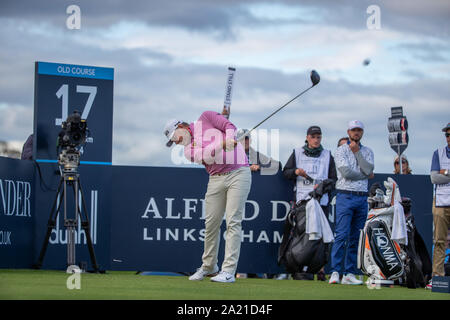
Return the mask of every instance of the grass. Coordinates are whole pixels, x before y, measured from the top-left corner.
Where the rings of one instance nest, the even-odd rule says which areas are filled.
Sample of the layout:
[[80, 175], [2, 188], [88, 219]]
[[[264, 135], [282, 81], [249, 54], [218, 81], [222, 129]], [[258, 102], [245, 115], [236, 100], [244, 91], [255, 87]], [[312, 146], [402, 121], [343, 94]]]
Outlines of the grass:
[[449, 294], [431, 292], [422, 288], [415, 289], [408, 289], [403, 287], [383, 288], [370, 290], [365, 285], [359, 286], [331, 285], [325, 282], [315, 281], [282, 280], [264, 279], [238, 279], [232, 284], [214, 283], [207, 279], [197, 282], [191, 281], [185, 276], [147, 276], [137, 275], [133, 272], [119, 272], [109, 271], [105, 274], [81, 274], [81, 290], [70, 290], [65, 286], [69, 275], [62, 271], [36, 270], [18, 270], [0, 269], [0, 299], [31, 300], [61, 299], [66, 300], [119, 300], [136, 299], [159, 300], [311, 300], [324, 300], [328, 299], [339, 300], [450, 300]]

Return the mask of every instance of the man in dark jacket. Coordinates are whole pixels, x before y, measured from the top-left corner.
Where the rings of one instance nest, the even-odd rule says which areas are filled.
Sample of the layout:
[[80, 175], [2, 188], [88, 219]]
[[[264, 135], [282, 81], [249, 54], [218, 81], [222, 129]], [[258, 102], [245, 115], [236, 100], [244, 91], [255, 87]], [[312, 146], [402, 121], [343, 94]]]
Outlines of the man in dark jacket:
[[[329, 150], [323, 149], [321, 144], [322, 134], [320, 127], [316, 126], [311, 126], [307, 131], [305, 145], [301, 148], [294, 149], [294, 150], [283, 169], [283, 174], [287, 179], [295, 182], [295, 203], [307, 198], [309, 193], [315, 189], [319, 183], [326, 179], [331, 179], [336, 181], [337, 177], [334, 159]], [[328, 209], [329, 199], [328, 195], [324, 195], [320, 202], [325, 215], [328, 215]]]
[[21, 157], [22, 160], [32, 160], [33, 150], [33, 134], [31, 134], [26, 141], [23, 146]]
[[[337, 179], [337, 175], [333, 156], [330, 151], [323, 148], [321, 144], [322, 136], [321, 128], [317, 126], [310, 126], [307, 131], [305, 145], [301, 148], [294, 149], [283, 170], [283, 174], [287, 179], [295, 182], [294, 191], [295, 197], [295, 202], [298, 203], [309, 198], [309, 193], [315, 189], [321, 182], [327, 179], [332, 179], [334, 184]], [[328, 216], [329, 208], [329, 195], [327, 192], [319, 201], [325, 215]], [[294, 278], [305, 279], [313, 279], [313, 274], [303, 274], [299, 275], [294, 275]], [[325, 276], [322, 270], [318, 275], [318, 279], [325, 280]]]

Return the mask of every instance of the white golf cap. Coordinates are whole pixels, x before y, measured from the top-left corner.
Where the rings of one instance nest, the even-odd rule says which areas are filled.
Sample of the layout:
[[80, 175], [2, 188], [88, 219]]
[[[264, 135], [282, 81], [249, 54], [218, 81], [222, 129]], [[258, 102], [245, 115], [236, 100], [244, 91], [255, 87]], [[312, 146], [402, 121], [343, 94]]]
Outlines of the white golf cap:
[[348, 130], [351, 130], [355, 128], [359, 128], [363, 130], [364, 130], [364, 126], [362, 122], [358, 120], [351, 120], [353, 121], [349, 121], [348, 126]]
[[176, 129], [177, 129], [178, 125], [182, 123], [182, 121], [175, 119], [170, 119], [166, 124], [164, 128], [164, 135], [167, 137], [168, 141], [166, 144], [167, 147], [169, 147], [175, 142], [171, 140], [173, 136]]

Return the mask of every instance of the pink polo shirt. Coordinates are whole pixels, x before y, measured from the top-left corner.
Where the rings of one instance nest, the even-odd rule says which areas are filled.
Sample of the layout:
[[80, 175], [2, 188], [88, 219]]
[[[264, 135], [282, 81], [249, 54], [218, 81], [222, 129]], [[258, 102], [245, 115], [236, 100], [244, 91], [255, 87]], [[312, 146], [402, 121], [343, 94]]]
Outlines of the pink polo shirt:
[[219, 173], [224, 173], [232, 171], [244, 166], [249, 166], [247, 157], [244, 148], [241, 143], [237, 143], [236, 147], [231, 151], [225, 151], [222, 147], [222, 142], [226, 139], [235, 139], [236, 127], [222, 115], [216, 112], [210, 111], [205, 111], [195, 123], [191, 123], [190, 127], [193, 137], [191, 144], [185, 146], [184, 151], [185, 157], [192, 162], [203, 164], [207, 172], [211, 175]]

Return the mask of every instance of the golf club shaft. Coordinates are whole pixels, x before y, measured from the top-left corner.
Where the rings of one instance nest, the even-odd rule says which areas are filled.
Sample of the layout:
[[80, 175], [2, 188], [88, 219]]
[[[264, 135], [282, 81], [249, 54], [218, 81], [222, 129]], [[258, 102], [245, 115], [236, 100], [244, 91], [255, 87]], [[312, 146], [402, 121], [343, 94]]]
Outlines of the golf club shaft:
[[[311, 86], [293, 98], [275, 111], [263, 120], [260, 122], [246, 133], [246, 135], [248, 135], [259, 126], [271, 117], [282, 109], [296, 99], [305, 93], [313, 87], [314, 85]], [[240, 140], [241, 137], [237, 137], [237, 140]]]

